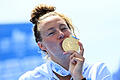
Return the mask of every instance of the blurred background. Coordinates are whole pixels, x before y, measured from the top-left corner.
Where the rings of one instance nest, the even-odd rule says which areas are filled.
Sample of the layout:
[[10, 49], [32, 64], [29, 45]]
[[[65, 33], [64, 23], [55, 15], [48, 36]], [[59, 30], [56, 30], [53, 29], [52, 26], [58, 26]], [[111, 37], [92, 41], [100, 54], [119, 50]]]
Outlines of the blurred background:
[[40, 52], [40, 51], [35, 42], [32, 31], [32, 27], [33, 25], [29, 22], [31, 11], [35, 6], [41, 3], [43, 3], [56, 6], [58, 12], [63, 13], [72, 19], [74, 26], [76, 26], [75, 30], [76, 30], [77, 37], [80, 38], [80, 39], [84, 46], [85, 50], [84, 56], [85, 56], [87, 62], [91, 64], [98, 62], [105, 62], [108, 67], [108, 68], [112, 74], [113, 78], [113, 80], [120, 80], [120, 28], [120, 1], [118, 0], [80, 0], [76, 1], [72, 0], [42, 0], [0, 0], [0, 80], [18, 80], [19, 76], [21, 75], [27, 71], [32, 70], [36, 67], [44, 63], [44, 61]]

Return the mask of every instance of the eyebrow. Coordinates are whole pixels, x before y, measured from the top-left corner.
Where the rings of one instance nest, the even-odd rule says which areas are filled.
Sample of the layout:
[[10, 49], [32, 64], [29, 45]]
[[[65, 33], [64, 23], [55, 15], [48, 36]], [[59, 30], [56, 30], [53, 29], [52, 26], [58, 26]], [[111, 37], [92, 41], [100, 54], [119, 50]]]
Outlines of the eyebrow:
[[[54, 27], [52, 27], [47, 30], [47, 31], [52, 30], [54, 30]], [[67, 24], [60, 24], [59, 27], [62, 27], [63, 26]]]
[[59, 27], [66, 26], [66, 24], [60, 24]]
[[48, 31], [51, 30], [55, 29], [52, 27], [48, 29]]

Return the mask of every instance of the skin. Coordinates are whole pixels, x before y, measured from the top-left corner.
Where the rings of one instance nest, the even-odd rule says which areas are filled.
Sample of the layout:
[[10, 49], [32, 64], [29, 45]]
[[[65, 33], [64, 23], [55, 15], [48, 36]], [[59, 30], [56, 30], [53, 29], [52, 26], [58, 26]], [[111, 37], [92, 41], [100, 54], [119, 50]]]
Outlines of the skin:
[[[70, 29], [68, 27], [66, 23], [61, 17], [57, 16], [50, 16], [41, 21], [40, 25], [39, 23], [38, 26], [41, 33], [42, 41], [43, 42], [38, 42], [38, 46], [43, 50], [47, 51], [48, 54], [53, 61], [59, 64], [67, 70], [70, 70], [71, 74], [71, 75], [73, 78], [73, 80], [81, 80], [82, 76], [82, 68], [84, 61], [83, 53], [84, 51], [82, 44], [80, 42], [78, 43], [80, 46], [80, 51], [81, 49], [80, 53], [74, 52], [76, 51], [72, 51], [64, 52], [64, 50], [62, 48], [62, 42], [65, 38], [69, 37], [72, 33]], [[64, 65], [65, 64], [67, 65]]]

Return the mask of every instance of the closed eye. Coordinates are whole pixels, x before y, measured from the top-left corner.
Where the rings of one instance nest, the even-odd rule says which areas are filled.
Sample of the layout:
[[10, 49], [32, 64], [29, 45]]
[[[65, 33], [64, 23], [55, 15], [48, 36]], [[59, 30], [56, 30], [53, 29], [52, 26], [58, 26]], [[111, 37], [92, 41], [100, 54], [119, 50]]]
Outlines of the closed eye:
[[63, 31], [69, 28], [65, 27], [60, 30]]
[[47, 35], [49, 36], [55, 34], [55, 32], [51, 32]]

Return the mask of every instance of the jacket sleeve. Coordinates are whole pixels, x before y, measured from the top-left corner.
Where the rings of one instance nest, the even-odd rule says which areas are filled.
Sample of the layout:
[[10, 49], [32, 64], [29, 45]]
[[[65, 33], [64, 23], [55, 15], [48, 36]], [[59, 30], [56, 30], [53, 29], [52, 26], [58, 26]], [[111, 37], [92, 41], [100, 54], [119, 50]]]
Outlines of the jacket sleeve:
[[23, 74], [23, 75], [19, 77], [19, 80], [30, 80], [30, 77], [31, 71], [29, 71]]
[[40, 73], [39, 74], [37, 73], [32, 72], [34, 71], [29, 71], [25, 73], [21, 76], [20, 76], [19, 80], [48, 80], [48, 77], [47, 77]]
[[96, 79], [94, 80], [112, 80], [112, 76], [106, 65], [103, 63], [99, 64], [99, 66], [97, 68], [97, 72]]

